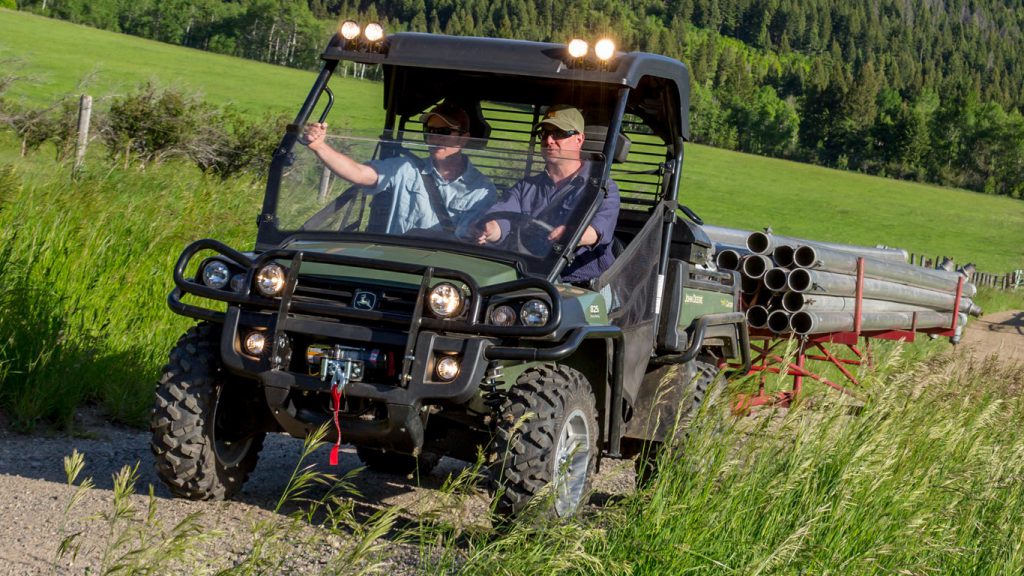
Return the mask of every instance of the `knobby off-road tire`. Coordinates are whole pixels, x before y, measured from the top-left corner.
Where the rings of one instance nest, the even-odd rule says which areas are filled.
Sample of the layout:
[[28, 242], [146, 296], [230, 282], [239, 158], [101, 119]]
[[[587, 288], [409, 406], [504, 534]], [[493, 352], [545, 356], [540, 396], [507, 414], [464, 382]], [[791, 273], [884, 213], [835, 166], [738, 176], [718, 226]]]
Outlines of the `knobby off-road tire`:
[[231, 381], [221, 366], [219, 346], [219, 330], [206, 323], [201, 323], [185, 332], [171, 352], [169, 361], [157, 386], [151, 422], [151, 447], [155, 456], [157, 473], [174, 495], [194, 500], [220, 500], [229, 498], [240, 489], [256, 465], [266, 432], [260, 428], [255, 416], [257, 408], [248, 382]]
[[[677, 438], [684, 437], [691, 422], [704, 404], [715, 401], [721, 393], [725, 384], [723, 376], [715, 364], [697, 360], [695, 364], [695, 377], [690, 381], [677, 383], [688, 388], [686, 395], [679, 407], [683, 412], [679, 417], [679, 434]], [[636, 484], [639, 489], [648, 486], [657, 473], [657, 459], [662, 446], [662, 442], [648, 442], [641, 453], [636, 457], [634, 464], [636, 475]]]
[[537, 509], [545, 516], [567, 517], [574, 514], [589, 493], [596, 467], [599, 433], [594, 395], [586, 378], [574, 369], [559, 365], [545, 365], [525, 372], [507, 394], [502, 406], [496, 432], [497, 467], [492, 472], [492, 488], [496, 496], [495, 510], [500, 517], [507, 518], [522, 512], [530, 501], [550, 485], [551, 491]]
[[372, 471], [387, 474], [407, 476], [416, 473], [423, 475], [429, 474], [439, 463], [441, 455], [431, 452], [422, 452], [416, 457], [410, 455], [372, 448], [356, 447], [357, 455], [366, 467]]

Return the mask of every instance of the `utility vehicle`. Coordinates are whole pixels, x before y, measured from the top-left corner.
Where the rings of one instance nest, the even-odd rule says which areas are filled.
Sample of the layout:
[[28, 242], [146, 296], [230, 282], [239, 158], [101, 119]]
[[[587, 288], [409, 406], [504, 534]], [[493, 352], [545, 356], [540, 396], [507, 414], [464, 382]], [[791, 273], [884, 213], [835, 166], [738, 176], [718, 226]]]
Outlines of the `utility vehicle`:
[[[383, 37], [377, 28], [353, 35], [351, 22], [327, 46], [313, 87], [274, 153], [253, 250], [244, 252], [207, 238], [189, 245], [177, 261], [169, 304], [174, 311], [199, 321], [176, 344], [157, 389], [152, 421], [152, 445], [159, 475], [175, 495], [193, 499], [223, 499], [236, 494], [253, 470], [266, 434], [280, 431], [301, 438], [329, 423], [331, 441], [351, 444], [369, 469], [394, 473], [427, 472], [444, 456], [470, 461], [487, 454], [497, 512], [514, 516], [533, 498], [545, 493], [542, 509], [555, 516], [571, 515], [586, 498], [599, 460], [650, 455], [720, 382], [719, 369], [730, 359], [749, 365], [749, 349], [736, 272], [717, 272], [710, 260], [712, 246], [697, 216], [677, 202], [688, 123], [689, 74], [683, 63], [660, 55], [603, 49], [600, 56], [574, 45], [408, 33]], [[427, 158], [420, 116], [440, 101], [454, 101], [470, 110], [472, 138], [464, 149], [474, 165], [494, 182], [499, 197], [513, 183], [545, 167], [534, 128], [550, 104], [569, 104], [582, 110], [586, 122], [585, 159], [593, 164], [583, 200], [572, 210], [565, 236], [541, 249], [521, 239], [551, 227], [522, 214], [507, 214], [513, 239], [500, 246], [482, 245], [444, 230], [412, 230], [396, 235], [379, 222], [395, 203], [395, 190], [373, 193], [335, 177], [300, 140], [306, 123], [326, 120], [336, 99], [330, 82], [343, 61], [379, 66], [383, 77], [383, 122], [372, 135], [332, 134], [330, 144], [360, 162], [402, 155]], [[606, 196], [609, 178], [617, 182], [622, 197], [614, 244], [615, 264], [599, 278], [578, 286], [559, 280], [586, 227]], [[646, 478], [653, 458], [638, 458], [638, 477]]]

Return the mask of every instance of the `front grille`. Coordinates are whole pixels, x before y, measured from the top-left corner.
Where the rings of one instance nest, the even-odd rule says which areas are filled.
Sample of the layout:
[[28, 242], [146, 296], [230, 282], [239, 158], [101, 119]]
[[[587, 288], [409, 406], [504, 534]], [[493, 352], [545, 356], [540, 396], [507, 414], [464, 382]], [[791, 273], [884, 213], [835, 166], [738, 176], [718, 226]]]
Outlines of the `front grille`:
[[312, 305], [317, 307], [327, 305], [339, 307], [345, 310], [360, 310], [366, 312], [381, 312], [386, 314], [403, 315], [411, 317], [414, 311], [418, 290], [375, 285], [359, 282], [314, 276], [304, 276], [300, 275], [292, 299], [293, 306]]

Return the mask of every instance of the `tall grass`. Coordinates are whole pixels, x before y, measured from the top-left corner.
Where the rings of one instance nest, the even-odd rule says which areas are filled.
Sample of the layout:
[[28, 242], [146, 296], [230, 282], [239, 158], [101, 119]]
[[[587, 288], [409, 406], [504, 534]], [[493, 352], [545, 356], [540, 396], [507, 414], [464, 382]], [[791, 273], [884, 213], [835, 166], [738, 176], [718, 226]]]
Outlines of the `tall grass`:
[[913, 370], [897, 351], [865, 383], [872, 398], [857, 411], [840, 402], [819, 402], [812, 407], [764, 414], [723, 427], [714, 409], [699, 418], [684, 444], [663, 456], [660, 475], [649, 489], [575, 522], [542, 527], [518, 526], [507, 536], [469, 541], [458, 573], [465, 574], [1024, 574], [1024, 432], [1018, 424], [1024, 416], [1024, 376], [1018, 371], [944, 354]]
[[43, 420], [69, 424], [75, 408], [85, 401], [99, 401], [113, 419], [132, 424], [144, 423], [151, 399], [152, 383], [176, 337], [190, 322], [171, 313], [166, 305], [174, 262], [187, 242], [212, 235], [238, 246], [250, 246], [261, 192], [251, 183], [240, 181], [226, 183], [196, 175], [182, 179], [180, 165], [166, 165], [141, 172], [117, 170], [89, 173], [74, 181], [65, 167], [57, 166], [46, 176], [24, 177], [11, 165], [0, 167], [0, 267], [5, 284], [0, 294], [0, 404], [16, 427], [26, 430]]

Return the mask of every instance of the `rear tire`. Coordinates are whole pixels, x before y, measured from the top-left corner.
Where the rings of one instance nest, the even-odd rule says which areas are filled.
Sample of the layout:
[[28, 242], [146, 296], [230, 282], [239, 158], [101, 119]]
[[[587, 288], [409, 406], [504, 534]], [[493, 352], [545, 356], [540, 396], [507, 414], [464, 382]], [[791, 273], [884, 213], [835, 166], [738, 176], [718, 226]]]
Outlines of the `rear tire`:
[[521, 513], [530, 501], [550, 485], [553, 492], [541, 511], [543, 515], [563, 518], [573, 515], [589, 494], [598, 456], [598, 427], [594, 396], [589, 383], [581, 373], [569, 367], [557, 365], [545, 365], [525, 371], [508, 393], [502, 406], [496, 433], [496, 449], [500, 468], [492, 473], [492, 488], [495, 492], [495, 512], [503, 518]]
[[[716, 365], [698, 360], [695, 364], [696, 373], [692, 381], [678, 383], [688, 387], [687, 395], [679, 408], [685, 412], [679, 416], [679, 433], [685, 436], [692, 420], [705, 403], [714, 402], [720, 396], [725, 384], [723, 376]], [[634, 461], [637, 488], [643, 488], [648, 486], [657, 474], [657, 464], [658, 456], [663, 446], [662, 442], [652, 441], [646, 442], [641, 452]]]
[[356, 450], [359, 458], [367, 468], [375, 472], [387, 474], [407, 476], [416, 473], [423, 475], [429, 474], [439, 463], [441, 455], [430, 452], [421, 452], [419, 456], [415, 456], [379, 449], [356, 446]]
[[266, 434], [257, 417], [260, 407], [249, 382], [230, 380], [221, 368], [218, 331], [206, 323], [200, 323], [182, 336], [170, 354], [169, 362], [158, 384], [151, 422], [151, 448], [155, 456], [157, 473], [174, 495], [194, 500], [221, 500], [229, 498], [238, 492], [256, 465]]

